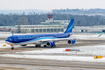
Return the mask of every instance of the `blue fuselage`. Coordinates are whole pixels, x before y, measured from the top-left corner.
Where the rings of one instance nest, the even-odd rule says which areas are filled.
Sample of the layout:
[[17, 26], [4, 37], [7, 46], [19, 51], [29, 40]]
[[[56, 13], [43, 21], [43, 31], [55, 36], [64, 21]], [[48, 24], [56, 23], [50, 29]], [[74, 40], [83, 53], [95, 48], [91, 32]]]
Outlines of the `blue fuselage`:
[[36, 41], [44, 39], [51, 39], [62, 38], [66, 38], [70, 36], [70, 33], [54, 33], [56, 34], [52, 33], [54, 34], [38, 34], [24, 35], [15, 35], [8, 37], [5, 41], [13, 43], [18, 43], [30, 41]]

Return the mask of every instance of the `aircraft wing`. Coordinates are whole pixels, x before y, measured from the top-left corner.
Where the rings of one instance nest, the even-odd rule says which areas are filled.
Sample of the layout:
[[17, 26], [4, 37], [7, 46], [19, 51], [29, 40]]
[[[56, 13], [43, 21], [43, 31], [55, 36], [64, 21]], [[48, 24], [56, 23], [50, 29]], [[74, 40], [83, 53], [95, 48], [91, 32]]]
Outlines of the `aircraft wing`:
[[54, 41], [55, 42], [62, 41], [66, 41], [72, 39], [77, 40], [90, 38], [97, 38], [101, 37], [102, 34], [101, 34], [97, 36], [94, 36], [82, 37], [70, 38], [62, 38], [50, 39], [46, 39], [38, 40], [41, 42]]
[[92, 38], [93, 39], [98, 38], [102, 36], [102, 34], [94, 36], [93, 36], [81, 37], [76, 37], [73, 39], [78, 40], [83, 39]]
[[60, 41], [64, 41], [69, 40], [74, 38], [57, 38], [55, 39], [47, 39], [39, 40], [40, 42], [45, 41], [54, 41], [55, 42]]
[[35, 43], [43, 43], [41, 44], [48, 42], [48, 41], [52, 41], [56, 42], [61, 41], [73, 40], [77, 40], [89, 38], [97, 38], [101, 36], [103, 34], [98, 35], [100, 36], [94, 37], [89, 36], [91, 37], [82, 37], [70, 38], [61, 38], [49, 37], [44, 37], [32, 40], [26, 42], [16, 43], [17, 44], [22, 44]]

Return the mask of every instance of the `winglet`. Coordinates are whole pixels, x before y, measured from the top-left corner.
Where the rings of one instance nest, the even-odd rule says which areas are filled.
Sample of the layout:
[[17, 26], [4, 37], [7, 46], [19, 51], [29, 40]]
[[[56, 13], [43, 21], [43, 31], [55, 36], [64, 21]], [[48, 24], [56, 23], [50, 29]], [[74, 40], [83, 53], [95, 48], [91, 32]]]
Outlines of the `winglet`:
[[101, 34], [97, 37], [101, 37], [102, 34]]
[[12, 35], [14, 35], [13, 32]]

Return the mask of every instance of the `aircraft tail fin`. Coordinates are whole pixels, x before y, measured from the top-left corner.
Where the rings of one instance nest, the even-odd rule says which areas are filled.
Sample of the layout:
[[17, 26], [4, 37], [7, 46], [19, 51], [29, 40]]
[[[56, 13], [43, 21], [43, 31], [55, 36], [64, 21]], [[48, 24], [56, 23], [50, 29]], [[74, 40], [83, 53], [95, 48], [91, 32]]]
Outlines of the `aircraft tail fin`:
[[72, 31], [74, 19], [71, 19], [71, 20], [65, 32], [63, 33], [71, 33]]

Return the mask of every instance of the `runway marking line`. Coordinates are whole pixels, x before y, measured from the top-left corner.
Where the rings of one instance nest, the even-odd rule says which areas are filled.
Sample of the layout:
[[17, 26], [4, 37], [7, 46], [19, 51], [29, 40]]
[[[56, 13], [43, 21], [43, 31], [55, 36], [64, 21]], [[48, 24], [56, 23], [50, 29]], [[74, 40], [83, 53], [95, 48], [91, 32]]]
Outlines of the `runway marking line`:
[[[54, 65], [58, 62], [55, 62], [51, 63], [26, 63], [28, 64], [36, 64], [36, 66], [47, 65]], [[11, 63], [20, 63], [25, 64], [25, 62], [12, 62], [0, 61], [0, 62]], [[32, 65], [32, 66], [33, 66], [34, 65]]]
[[[55, 65], [68, 66], [74, 66], [85, 67], [83, 68], [87, 67], [91, 67], [100, 68], [102, 69], [103, 67], [105, 70], [105, 66], [97, 66], [99, 65], [95, 66], [91, 66], [87, 65], [89, 66], [85, 65], [74, 65], [62, 64], [53, 64], [49, 63], [51, 64], [47, 63], [45, 64], [48, 65]], [[36, 64], [36, 66], [40, 65], [40, 63], [27, 63], [27, 64], [31, 64], [29, 65], [34, 64], [35, 65]], [[21, 63], [26, 64], [24, 62], [5, 62], [8, 63]], [[2, 60], [1, 62], [3, 62]]]
[[7, 49], [0, 49], [0, 51], [8, 50], [9, 51], [24, 51], [20, 49], [13, 49], [15, 50]]

